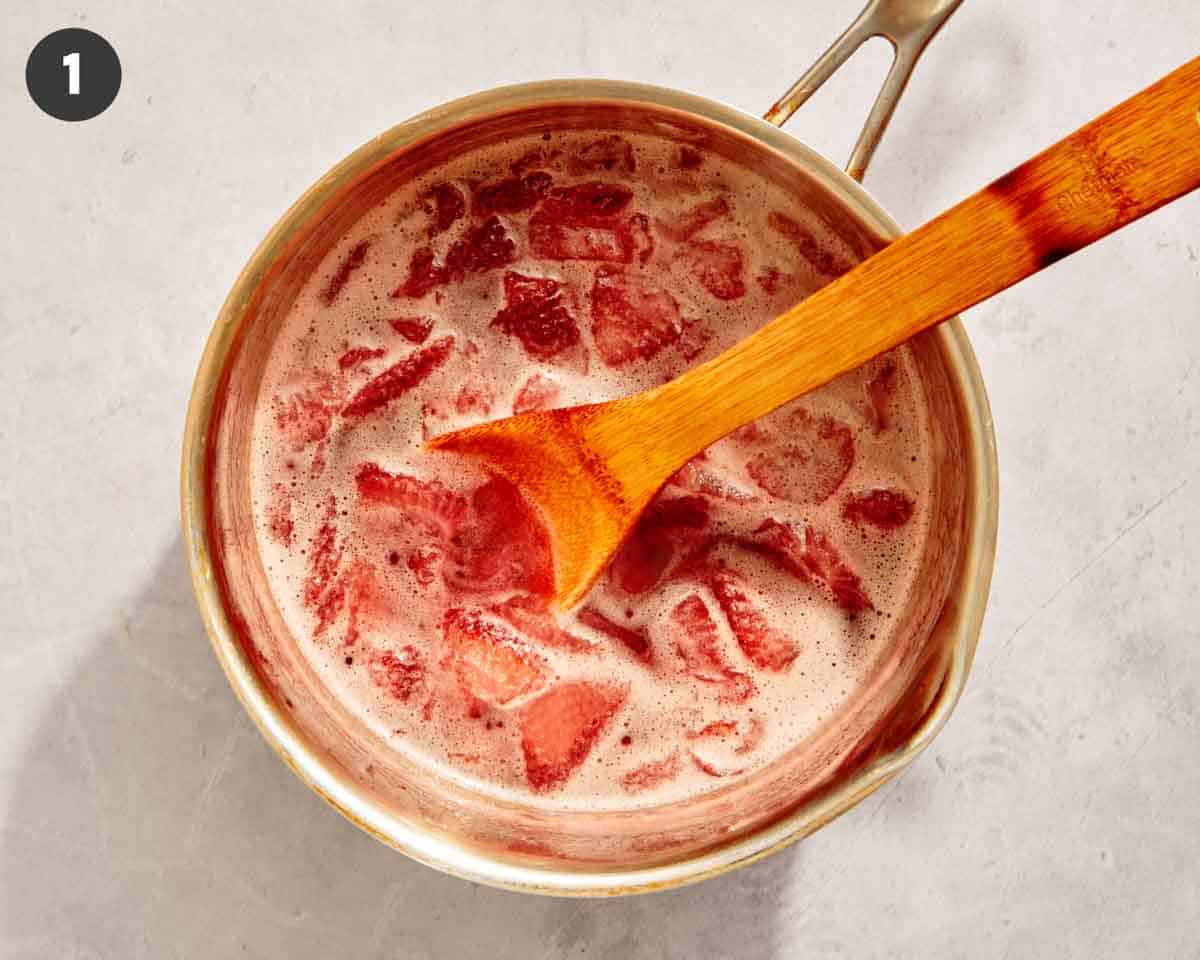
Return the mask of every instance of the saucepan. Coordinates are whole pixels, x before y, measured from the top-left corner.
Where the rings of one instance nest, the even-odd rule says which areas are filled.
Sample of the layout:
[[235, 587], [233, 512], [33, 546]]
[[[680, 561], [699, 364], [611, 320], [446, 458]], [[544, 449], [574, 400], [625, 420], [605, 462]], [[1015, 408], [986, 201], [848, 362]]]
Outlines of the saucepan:
[[[732, 869], [794, 842], [841, 814], [904, 769], [941, 729], [963, 690], [979, 635], [993, 564], [997, 523], [997, 471], [993, 432], [985, 391], [969, 342], [956, 318], [910, 343], [932, 412], [940, 479], [932, 496], [936, 523], [922, 571], [928, 582], [941, 584], [916, 605], [909, 641], [889, 656], [852, 706], [801, 756], [785, 757], [740, 784], [687, 802], [623, 813], [533, 809], [489, 798], [415, 768], [348, 713], [302, 661], [267, 588], [251, 524], [248, 473], [252, 413], [272, 336], [304, 280], [350, 225], [407, 179], [464, 150], [523, 133], [579, 128], [648, 132], [695, 143], [753, 167], [795, 195], [863, 259], [899, 235], [901, 230], [859, 184], [919, 54], [957, 6], [959, 0], [874, 0], [808, 73], [760, 119], [701, 96], [652, 86], [601, 80], [539, 82], [491, 90], [430, 110], [383, 133], [340, 162], [305, 193], [261, 242], [223, 304], [201, 360], [187, 416], [182, 465], [183, 527], [195, 594], [211, 643], [238, 697], [269, 742], [305, 782], [354, 823], [417, 860], [473, 881], [524, 891], [564, 895], [601, 895], [647, 891], [691, 882]], [[779, 128], [864, 40], [884, 35], [895, 47], [896, 59], [844, 172]]]

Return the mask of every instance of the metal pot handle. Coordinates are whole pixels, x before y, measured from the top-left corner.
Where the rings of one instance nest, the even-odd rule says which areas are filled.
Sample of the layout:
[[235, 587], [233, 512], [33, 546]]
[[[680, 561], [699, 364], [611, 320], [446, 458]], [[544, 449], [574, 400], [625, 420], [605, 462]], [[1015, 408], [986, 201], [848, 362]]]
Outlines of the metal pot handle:
[[845, 170], [854, 180], [861, 181], [911, 75], [916, 62], [930, 41], [963, 0], [871, 0], [852, 24], [822, 55], [813, 65], [764, 115], [764, 119], [780, 128], [866, 40], [878, 36], [886, 38], [892, 45], [895, 52], [894, 60], [855, 145]]

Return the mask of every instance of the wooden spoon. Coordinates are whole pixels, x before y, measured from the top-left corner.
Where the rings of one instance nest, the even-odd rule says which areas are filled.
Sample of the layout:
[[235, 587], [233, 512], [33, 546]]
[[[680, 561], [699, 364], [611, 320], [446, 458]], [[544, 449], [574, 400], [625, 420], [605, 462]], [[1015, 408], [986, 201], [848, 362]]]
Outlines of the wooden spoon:
[[518, 485], [541, 509], [554, 542], [555, 601], [563, 610], [578, 604], [661, 486], [687, 462], [721, 437], [1095, 241], [1200, 185], [1200, 58], [1196, 58], [913, 232], [899, 239], [722, 354], [662, 386], [611, 402], [522, 415], [435, 437], [426, 446], [476, 456]]

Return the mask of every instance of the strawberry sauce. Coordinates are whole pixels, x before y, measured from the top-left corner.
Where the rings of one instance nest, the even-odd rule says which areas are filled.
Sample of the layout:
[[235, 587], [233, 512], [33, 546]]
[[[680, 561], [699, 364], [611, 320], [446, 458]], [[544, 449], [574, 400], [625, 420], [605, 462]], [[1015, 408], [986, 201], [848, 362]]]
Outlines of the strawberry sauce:
[[343, 235], [302, 289], [273, 345], [256, 408], [252, 473], [257, 537], [274, 598], [304, 657], [344, 706], [413, 760], [495, 794], [551, 806], [616, 809], [670, 802], [726, 786], [797, 748], [837, 716], [896, 642], [929, 533], [928, 500], [933, 459], [927, 411], [913, 360], [903, 347], [712, 445], [666, 485], [588, 598], [569, 616], [550, 612], [551, 544], [541, 517], [512, 484], [466, 459], [421, 448], [432, 435], [520, 412], [608, 400], [663, 382], [725, 349], [854, 263], [855, 255], [800, 204], [746, 167], [666, 139], [598, 131], [526, 137], [465, 155], [400, 188]]

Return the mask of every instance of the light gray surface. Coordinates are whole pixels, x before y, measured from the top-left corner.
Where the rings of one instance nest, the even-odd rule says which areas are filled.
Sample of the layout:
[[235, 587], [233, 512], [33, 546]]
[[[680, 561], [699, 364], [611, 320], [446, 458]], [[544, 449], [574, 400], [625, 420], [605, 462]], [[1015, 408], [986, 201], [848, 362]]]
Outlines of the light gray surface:
[[[0, 39], [0, 871], [0, 955], [6, 958], [473, 957], [1200, 957], [1200, 519], [1200, 195], [1179, 203], [967, 315], [994, 405], [1001, 460], [1001, 536], [994, 591], [974, 674], [950, 726], [905, 776], [802, 845], [744, 871], [682, 891], [614, 903], [553, 901], [481, 889], [413, 864], [360, 833], [312, 796], [268, 750], [225, 686], [193, 610], [177, 529], [177, 455], [189, 385], [208, 327], [237, 271], [268, 227], [305, 186], [362, 140], [425, 107], [494, 84], [565, 75], [610, 76], [678, 86], [760, 113], [857, 12], [857, 0], [547, 4], [333, 2], [307, 11], [277, 3], [7, 3]], [[914, 225], [1198, 52], [1200, 6], [1191, 0], [1110, 3], [970, 0], [927, 52], [866, 182], [903, 224]], [[28, 52], [46, 32], [76, 23], [105, 33], [124, 60], [124, 88], [108, 114], [79, 126], [38, 114], [20, 82]], [[846, 155], [886, 59], [872, 48], [789, 128], [836, 159]]]

